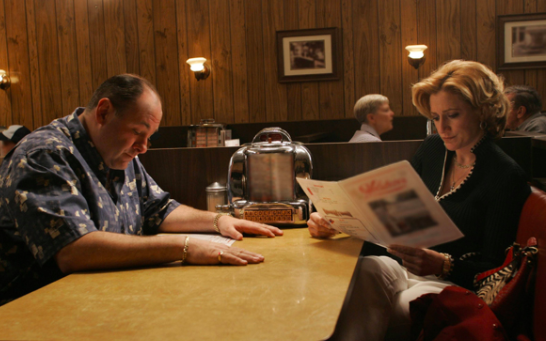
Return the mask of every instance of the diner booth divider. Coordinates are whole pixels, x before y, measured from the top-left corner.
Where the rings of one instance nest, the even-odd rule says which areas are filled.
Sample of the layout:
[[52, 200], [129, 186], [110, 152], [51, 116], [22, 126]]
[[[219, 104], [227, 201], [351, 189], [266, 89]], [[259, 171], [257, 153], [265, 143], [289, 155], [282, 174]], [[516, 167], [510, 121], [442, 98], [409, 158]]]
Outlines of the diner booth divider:
[[[151, 149], [145, 154], [139, 156], [147, 171], [162, 189], [171, 193], [172, 198], [184, 204], [201, 209], [206, 209], [206, 187], [214, 182], [226, 185], [229, 163], [231, 157], [239, 147], [216, 147], [212, 148], [177, 148]], [[310, 143], [305, 145], [311, 153], [313, 165], [313, 173], [312, 178], [320, 180], [328, 180], [332, 181], [341, 180], [364, 172], [402, 160], [410, 160], [423, 140], [405, 140], [368, 143]], [[509, 137], [497, 141], [500, 147], [509, 155], [532, 177], [533, 173], [532, 146], [532, 137]]]
[[[268, 122], [256, 123], [238, 123], [225, 125], [225, 128], [231, 130], [232, 139], [239, 139], [240, 144], [249, 143], [260, 130], [270, 127], [278, 127], [287, 131], [290, 135], [293, 141], [305, 143], [348, 142], [354, 134], [355, 131], [360, 129], [360, 124], [353, 118], [345, 118], [343, 119], [321, 120]], [[427, 120], [422, 116], [395, 116], [393, 119], [393, 129], [381, 136], [384, 141], [395, 140], [406, 140], [423, 139], [426, 135], [426, 128]], [[187, 135], [192, 126], [167, 126], [160, 127], [158, 133], [153, 137], [151, 148], [168, 148], [187, 147]]]

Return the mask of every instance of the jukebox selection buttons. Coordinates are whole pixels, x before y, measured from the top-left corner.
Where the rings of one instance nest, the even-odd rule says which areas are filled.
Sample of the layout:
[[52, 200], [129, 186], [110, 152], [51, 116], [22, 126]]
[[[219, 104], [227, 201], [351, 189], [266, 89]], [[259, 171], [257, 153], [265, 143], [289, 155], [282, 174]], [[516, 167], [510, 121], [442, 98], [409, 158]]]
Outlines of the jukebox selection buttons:
[[270, 222], [288, 222], [286, 221], [292, 222], [293, 218], [292, 209], [277, 209], [275, 210], [244, 210], [243, 219], [251, 221], [259, 222], [263, 223]]

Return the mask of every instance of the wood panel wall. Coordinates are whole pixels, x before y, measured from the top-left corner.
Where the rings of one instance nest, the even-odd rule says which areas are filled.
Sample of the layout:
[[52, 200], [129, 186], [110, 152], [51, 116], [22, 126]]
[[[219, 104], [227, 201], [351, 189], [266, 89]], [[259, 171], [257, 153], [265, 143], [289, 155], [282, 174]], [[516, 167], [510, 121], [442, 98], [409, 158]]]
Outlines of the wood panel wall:
[[[235, 123], [350, 118], [355, 100], [368, 93], [382, 93], [388, 96], [397, 115], [418, 115], [411, 103], [410, 86], [446, 60], [461, 58], [479, 61], [495, 68], [495, 15], [546, 12], [546, 0], [0, 0], [0, 68], [8, 71], [14, 83], [8, 91], [0, 91], [0, 125], [21, 124], [35, 128], [69, 113], [77, 106], [85, 105], [93, 90], [107, 77], [124, 72], [138, 73], [155, 84], [164, 100], [164, 125], [170, 126], [194, 124], [203, 118], [213, 118], [222, 123]], [[343, 73], [339, 81], [290, 83], [278, 83], [275, 32], [279, 30], [315, 28], [338, 27], [342, 29]], [[546, 69], [502, 72], [509, 84], [532, 84], [546, 99]], [[207, 57], [213, 67], [210, 79], [198, 82], [190, 72], [185, 60], [197, 56]], [[408, 64], [404, 46], [417, 43], [429, 45], [425, 64], [417, 71]]]

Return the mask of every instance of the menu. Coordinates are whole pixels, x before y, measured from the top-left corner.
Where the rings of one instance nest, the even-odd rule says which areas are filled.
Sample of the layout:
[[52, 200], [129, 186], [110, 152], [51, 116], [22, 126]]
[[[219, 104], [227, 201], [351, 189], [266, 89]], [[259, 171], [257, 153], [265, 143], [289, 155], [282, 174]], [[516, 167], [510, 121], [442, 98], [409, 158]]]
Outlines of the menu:
[[414, 247], [421, 247], [425, 248], [449, 242], [463, 237], [463, 235], [432, 195], [408, 161], [401, 161], [340, 181], [335, 182], [296, 178], [300, 185], [317, 209], [320, 215], [328, 221], [334, 229], [359, 238], [381, 245], [399, 244]]

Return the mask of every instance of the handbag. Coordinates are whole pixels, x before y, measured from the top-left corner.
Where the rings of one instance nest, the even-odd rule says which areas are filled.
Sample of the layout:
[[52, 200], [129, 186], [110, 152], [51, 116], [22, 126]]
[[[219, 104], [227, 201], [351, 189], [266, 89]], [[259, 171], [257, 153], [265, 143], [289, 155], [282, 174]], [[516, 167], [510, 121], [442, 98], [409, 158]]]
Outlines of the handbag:
[[484, 300], [485, 302], [495, 314], [507, 331], [511, 332], [522, 312], [526, 300], [532, 301], [529, 296], [532, 294], [533, 276], [533, 269], [535, 264], [538, 251], [536, 238], [532, 237], [528, 240], [526, 247], [521, 247], [517, 242], [507, 249], [505, 261], [500, 267], [477, 274], [474, 280], [474, 284], [477, 296]]

